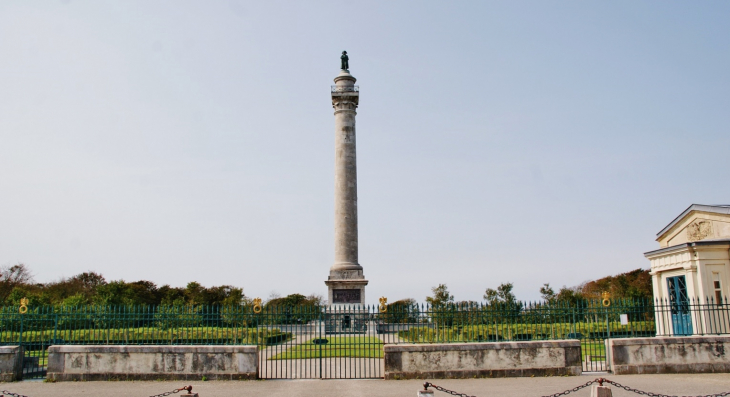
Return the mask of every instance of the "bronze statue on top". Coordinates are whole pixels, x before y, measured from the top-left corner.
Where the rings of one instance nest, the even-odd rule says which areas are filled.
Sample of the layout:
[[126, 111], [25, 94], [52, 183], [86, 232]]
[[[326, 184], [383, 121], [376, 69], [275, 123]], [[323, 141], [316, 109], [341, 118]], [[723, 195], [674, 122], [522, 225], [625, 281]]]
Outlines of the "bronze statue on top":
[[341, 61], [341, 69], [347, 71], [349, 71], [349, 58], [346, 51], [344, 51], [342, 52]]

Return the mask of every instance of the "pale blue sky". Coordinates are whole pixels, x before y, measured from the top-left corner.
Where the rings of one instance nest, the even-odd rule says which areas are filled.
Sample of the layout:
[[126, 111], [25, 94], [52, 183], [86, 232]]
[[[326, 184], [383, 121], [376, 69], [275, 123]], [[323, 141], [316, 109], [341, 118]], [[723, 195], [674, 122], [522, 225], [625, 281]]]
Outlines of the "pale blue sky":
[[110, 279], [145, 280], [181, 286], [194, 279], [207, 286], [225, 284], [242, 287], [248, 296], [265, 298], [271, 293], [326, 293], [325, 279], [333, 260], [334, 125], [328, 89], [338, 72], [340, 51], [349, 51], [351, 71], [361, 88], [358, 128], [360, 259], [368, 279], [367, 300], [426, 297], [435, 284], [446, 283], [458, 300], [480, 300], [485, 289], [511, 280], [520, 299], [536, 299], [541, 284], [569, 285], [650, 265], [642, 253], [657, 248], [654, 235], [690, 204], [730, 204], [730, 2], [548, 2], [544, 1], [460, 2], [89, 1], [2, 1], [0, 14], [0, 265], [27, 263], [42, 282], [94, 269]]

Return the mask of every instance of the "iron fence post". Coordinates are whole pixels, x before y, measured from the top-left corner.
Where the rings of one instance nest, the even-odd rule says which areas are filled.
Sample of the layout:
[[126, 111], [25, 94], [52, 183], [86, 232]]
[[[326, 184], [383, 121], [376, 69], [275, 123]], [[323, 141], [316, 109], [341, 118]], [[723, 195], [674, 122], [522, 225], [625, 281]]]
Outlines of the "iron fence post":
[[54, 313], [54, 325], [53, 338], [52, 343], [56, 343], [57, 335], [58, 318], [58, 314], [56, 313]]
[[19, 344], [21, 347], [22, 349], [23, 339], [23, 319], [24, 315], [23, 314], [19, 314], [20, 318], [20, 327], [19, 340]]

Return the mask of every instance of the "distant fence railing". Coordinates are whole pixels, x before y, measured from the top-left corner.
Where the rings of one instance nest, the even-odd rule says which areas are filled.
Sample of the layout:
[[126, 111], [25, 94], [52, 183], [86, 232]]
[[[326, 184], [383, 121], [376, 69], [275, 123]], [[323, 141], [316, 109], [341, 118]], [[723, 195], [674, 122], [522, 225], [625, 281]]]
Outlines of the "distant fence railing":
[[331, 92], [333, 93], [354, 92], [359, 92], [359, 86], [342, 86], [332, 85], [331, 88]]
[[386, 307], [368, 306], [345, 308], [332, 308], [325, 306], [299, 306], [295, 307], [267, 306], [256, 308], [250, 304], [234, 306], [30, 306], [25, 314], [20, 314], [18, 306], [0, 307], [0, 345], [23, 343], [27, 346], [58, 344], [270, 344], [291, 339], [293, 334], [337, 333], [369, 333], [377, 335], [387, 343], [479, 342], [566, 339], [596, 339], [674, 335], [730, 334], [730, 307], [726, 301], [718, 303], [708, 299], [703, 301], [691, 300], [681, 303], [656, 300], [616, 300], [612, 302], [586, 301], [570, 304], [562, 302], [500, 302], [492, 304], [472, 303], [434, 305], [418, 304], [393, 304]]

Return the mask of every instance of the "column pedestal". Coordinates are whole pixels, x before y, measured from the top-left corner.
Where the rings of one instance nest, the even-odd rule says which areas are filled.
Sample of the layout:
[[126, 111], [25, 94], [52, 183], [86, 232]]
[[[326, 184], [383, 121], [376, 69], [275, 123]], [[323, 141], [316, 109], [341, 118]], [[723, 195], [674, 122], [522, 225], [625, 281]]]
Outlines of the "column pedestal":
[[332, 306], [349, 307], [356, 305], [365, 305], [365, 287], [369, 281], [365, 279], [362, 270], [333, 270], [330, 271], [328, 279], [325, 283], [328, 287], [328, 301]]

